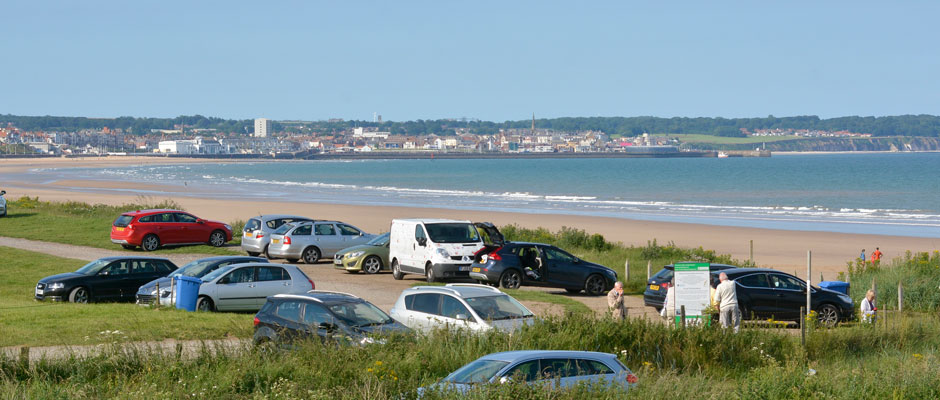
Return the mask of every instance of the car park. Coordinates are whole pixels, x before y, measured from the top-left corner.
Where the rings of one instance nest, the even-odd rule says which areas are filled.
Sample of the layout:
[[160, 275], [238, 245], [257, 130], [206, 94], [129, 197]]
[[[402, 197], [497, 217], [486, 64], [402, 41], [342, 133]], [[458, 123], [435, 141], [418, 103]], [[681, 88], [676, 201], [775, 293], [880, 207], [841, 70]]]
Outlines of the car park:
[[157, 293], [158, 287], [160, 292], [159, 296], [162, 305], [170, 305], [171, 301], [171, 285], [172, 279], [176, 276], [185, 276], [197, 278], [201, 278], [211, 272], [219, 268], [229, 265], [254, 262], [259, 264], [268, 261], [258, 257], [236, 256], [218, 256], [205, 258], [193, 261], [172, 272], [168, 276], [155, 279], [140, 286], [136, 295], [136, 300], [137, 304], [146, 305], [152, 304], [157, 298]]
[[608, 267], [583, 260], [555, 246], [541, 243], [509, 242], [489, 252], [480, 251], [476, 256], [468, 276], [480, 282], [501, 286], [505, 288], [515, 289], [521, 286], [535, 286], [563, 288], [572, 293], [577, 293], [583, 290], [592, 295], [602, 295], [611, 289], [617, 280], [617, 273]]
[[[778, 320], [800, 321], [800, 308], [806, 306], [806, 282], [794, 276], [777, 270], [762, 268], [738, 268], [723, 271], [735, 282], [738, 304], [744, 319], [759, 319], [772, 318]], [[855, 307], [853, 300], [846, 294], [813, 286], [811, 290], [811, 309], [816, 312], [820, 322], [831, 327], [839, 321], [853, 319]], [[712, 272], [713, 279], [717, 279], [718, 272]]]
[[265, 302], [267, 297], [279, 294], [302, 294], [315, 288], [313, 281], [297, 267], [292, 265], [263, 263], [249, 263], [224, 266], [202, 277], [202, 282], [197, 300], [196, 309], [200, 311], [258, 311]]
[[410, 328], [423, 332], [428, 332], [440, 328], [467, 329], [471, 331], [488, 331], [494, 329], [511, 333], [522, 326], [534, 324], [534, 315], [523, 305], [510, 296], [490, 286], [474, 284], [449, 284], [445, 286], [418, 286], [404, 290], [390, 311], [392, 317]]
[[152, 251], [166, 245], [207, 244], [216, 247], [220, 247], [233, 238], [232, 226], [224, 223], [202, 219], [180, 210], [160, 209], [130, 211], [122, 214], [113, 222], [110, 236], [113, 243], [120, 244], [126, 249], [132, 249], [139, 246], [146, 251]]
[[353, 295], [345, 293], [314, 290], [303, 294], [284, 294], [268, 297], [264, 305], [255, 316], [253, 342], [258, 345], [269, 343], [282, 345], [303, 340], [337, 341], [344, 344], [359, 345], [374, 343], [379, 336], [397, 333], [404, 333], [412, 331], [396, 321], [380, 309], [369, 302]]
[[342, 250], [336, 253], [334, 257], [334, 267], [338, 269], [343, 269], [351, 273], [356, 273], [363, 271], [369, 274], [375, 274], [384, 269], [389, 269], [389, 243], [390, 233], [385, 233], [374, 238], [365, 244], [351, 247]]
[[250, 256], [266, 255], [271, 235], [276, 229], [287, 223], [306, 221], [313, 221], [313, 219], [301, 216], [280, 214], [271, 214], [267, 215], [261, 215], [249, 219], [245, 224], [242, 233], [241, 247]]
[[37, 284], [35, 290], [35, 300], [67, 301], [77, 303], [84, 303], [104, 301], [132, 301], [140, 286], [157, 278], [166, 276], [178, 268], [169, 259], [150, 257], [106, 257], [91, 262], [73, 272], [59, 274], [43, 278]]
[[[467, 221], [440, 219], [394, 219], [391, 224], [389, 256], [394, 279], [402, 279], [405, 274], [421, 274], [429, 283], [444, 279], [456, 279], [468, 277], [474, 255], [485, 247], [484, 237], [473, 223]], [[487, 235], [488, 238], [496, 235]]]
[[533, 385], [547, 385], [554, 389], [574, 387], [579, 384], [589, 384], [619, 387], [625, 390], [637, 385], [638, 377], [612, 354], [586, 351], [542, 350], [523, 350], [495, 353], [486, 355], [461, 367], [431, 387], [418, 389], [418, 397], [423, 397], [429, 391], [454, 392], [465, 394], [479, 385], [513, 382], [523, 382]]
[[[657, 311], [661, 310], [664, 304], [668, 287], [674, 275], [674, 264], [669, 264], [648, 279], [644, 295], [644, 305], [654, 307]], [[726, 264], [710, 263], [710, 271], [722, 271], [738, 267]], [[711, 286], [714, 287], [718, 284], [717, 275], [712, 278]]]
[[307, 265], [316, 263], [322, 258], [328, 258], [332, 259], [337, 252], [349, 247], [366, 243], [375, 237], [351, 225], [336, 221], [307, 221], [284, 224], [271, 235], [271, 242], [268, 246], [268, 257], [272, 259], [284, 259], [293, 263], [302, 259]]

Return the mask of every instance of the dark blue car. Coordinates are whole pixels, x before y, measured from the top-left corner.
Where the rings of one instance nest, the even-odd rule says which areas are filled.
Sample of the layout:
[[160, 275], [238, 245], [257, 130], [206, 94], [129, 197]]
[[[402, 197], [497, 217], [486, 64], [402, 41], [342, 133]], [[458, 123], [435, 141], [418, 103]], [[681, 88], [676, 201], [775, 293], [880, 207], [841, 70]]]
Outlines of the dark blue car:
[[608, 267], [582, 260], [555, 246], [541, 243], [511, 242], [491, 250], [487, 249], [477, 253], [469, 274], [472, 279], [492, 285], [512, 289], [522, 286], [537, 286], [563, 288], [571, 293], [577, 293], [583, 290], [592, 295], [601, 295], [610, 290], [617, 280], [617, 273]]

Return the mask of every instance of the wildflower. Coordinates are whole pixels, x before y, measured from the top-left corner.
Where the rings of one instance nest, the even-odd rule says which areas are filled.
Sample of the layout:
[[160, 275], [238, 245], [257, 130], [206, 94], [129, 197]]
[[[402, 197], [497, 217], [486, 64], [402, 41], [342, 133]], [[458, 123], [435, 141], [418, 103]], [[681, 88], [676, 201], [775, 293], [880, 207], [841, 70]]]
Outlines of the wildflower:
[[367, 368], [367, 372], [373, 372], [373, 369], [371, 368]]
[[383, 364], [382, 361], [376, 361], [375, 364], [377, 366], [381, 366]]
[[919, 360], [923, 359], [923, 355], [918, 353], [914, 353], [913, 356], [915, 359]]

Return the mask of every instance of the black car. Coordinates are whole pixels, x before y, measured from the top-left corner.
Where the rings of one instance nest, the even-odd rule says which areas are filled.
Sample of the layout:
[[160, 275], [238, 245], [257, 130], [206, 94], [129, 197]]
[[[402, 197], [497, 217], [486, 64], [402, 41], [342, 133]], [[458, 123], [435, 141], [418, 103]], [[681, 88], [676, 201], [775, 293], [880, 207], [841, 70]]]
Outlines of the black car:
[[510, 242], [488, 252], [482, 251], [477, 253], [469, 274], [472, 279], [493, 285], [500, 285], [505, 288], [515, 289], [523, 285], [564, 288], [571, 293], [577, 293], [583, 290], [592, 295], [600, 295], [611, 289], [617, 280], [617, 273], [608, 267], [582, 260], [553, 245], [537, 243]]
[[150, 257], [107, 257], [93, 261], [74, 272], [64, 273], [43, 278], [38, 283], [35, 290], [35, 298], [39, 300], [68, 301], [78, 303], [86, 303], [96, 301], [131, 301], [142, 284], [167, 275], [177, 269], [176, 265], [167, 259]]
[[[672, 279], [674, 275], [674, 264], [669, 264], [648, 279], [646, 288], [644, 292], [644, 305], [654, 307], [658, 312], [662, 309], [665, 299], [669, 283]], [[736, 266], [724, 264], [710, 264], [710, 271], [721, 271], [736, 268]], [[718, 283], [717, 278], [714, 278], [711, 283], [714, 288]]]
[[[739, 268], [724, 271], [736, 284], [736, 293], [739, 306], [745, 319], [759, 319], [772, 318], [778, 320], [800, 321], [800, 308], [806, 306], [806, 285], [804, 281], [792, 275], [772, 269], [758, 268]], [[821, 323], [832, 326], [839, 321], [854, 318], [854, 301], [846, 294], [813, 286], [811, 294], [811, 309], [816, 312]], [[712, 279], [716, 280], [719, 272], [712, 272]]]
[[169, 301], [171, 281], [173, 277], [179, 275], [200, 278], [213, 271], [221, 267], [229, 265], [255, 262], [260, 263], [267, 262], [265, 258], [244, 256], [218, 256], [205, 258], [193, 261], [174, 271], [167, 276], [152, 280], [139, 287], [136, 293], [136, 303], [144, 305], [151, 304], [155, 300], [157, 287], [161, 288], [161, 298]]
[[287, 345], [296, 341], [317, 339], [322, 341], [333, 340], [352, 345], [364, 345], [376, 342], [375, 336], [412, 331], [393, 319], [383, 311], [367, 301], [350, 294], [324, 291], [311, 291], [303, 295], [283, 294], [268, 297], [264, 305], [254, 318], [254, 344], [259, 345], [268, 343], [280, 345]]

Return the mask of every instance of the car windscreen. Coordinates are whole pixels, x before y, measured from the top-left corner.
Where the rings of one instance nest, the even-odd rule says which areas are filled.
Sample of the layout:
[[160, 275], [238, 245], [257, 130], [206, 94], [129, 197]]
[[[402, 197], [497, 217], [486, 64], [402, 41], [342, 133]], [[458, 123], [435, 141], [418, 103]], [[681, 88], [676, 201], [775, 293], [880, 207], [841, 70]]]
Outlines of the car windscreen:
[[384, 246], [389, 243], [390, 237], [390, 233], [386, 233], [381, 235], [374, 238], [367, 243], [368, 245], [377, 246]]
[[499, 320], [520, 318], [524, 318], [534, 316], [527, 309], [510, 296], [503, 294], [501, 295], [465, 298], [465, 300], [476, 313], [484, 320]]
[[113, 226], [118, 227], [127, 227], [133, 219], [133, 216], [129, 215], [121, 215], [114, 221]]
[[77, 270], [76, 272], [81, 274], [88, 275], [94, 275], [98, 273], [102, 269], [106, 266], [110, 264], [113, 260], [97, 260], [89, 263]]
[[476, 360], [462, 367], [442, 380], [446, 382], [461, 384], [484, 383], [490, 380], [494, 375], [508, 364], [509, 362], [493, 360]]
[[436, 243], [449, 243], [480, 242], [479, 233], [473, 225], [469, 223], [436, 223], [432, 224], [424, 224], [430, 239], [430, 240]]
[[296, 225], [291, 223], [286, 223], [277, 228], [273, 233], [273, 234], [282, 235], [287, 234], [285, 233]]
[[393, 323], [395, 321], [381, 310], [369, 303], [361, 302], [346, 302], [329, 305], [328, 307], [333, 314], [344, 323], [352, 327], [360, 327], [382, 325]]
[[650, 278], [650, 279], [661, 283], [664, 282], [668, 283], [673, 277], [675, 271], [668, 269], [664, 268]]
[[199, 277], [207, 273], [214, 263], [213, 261], [202, 261], [198, 260], [189, 263], [175, 271], [169, 275], [170, 277], [182, 275], [183, 276], [195, 277]]
[[212, 281], [231, 270], [234, 267], [230, 266], [226, 266], [215, 270], [207, 274], [200, 279], [204, 282], [208, 282]]

